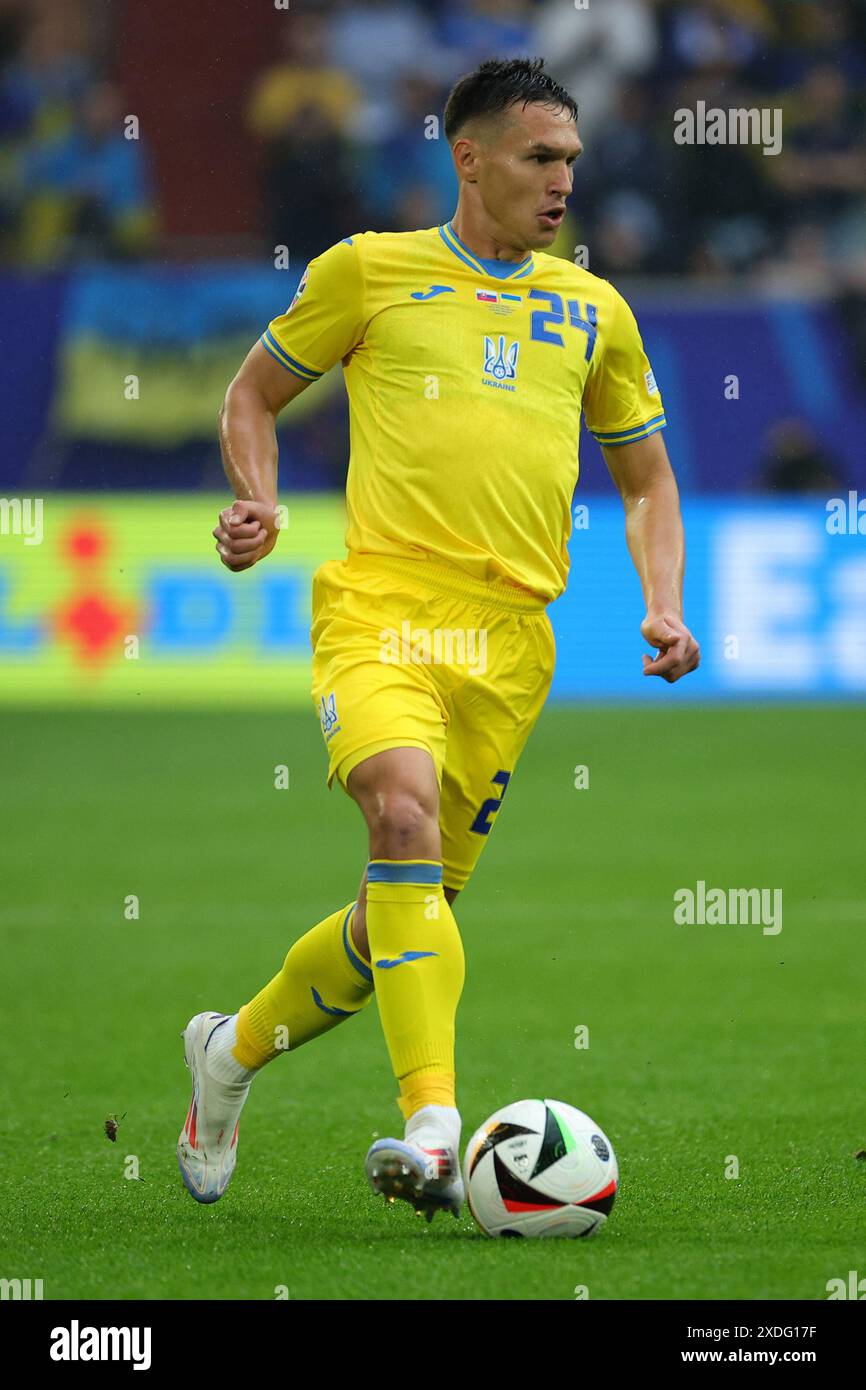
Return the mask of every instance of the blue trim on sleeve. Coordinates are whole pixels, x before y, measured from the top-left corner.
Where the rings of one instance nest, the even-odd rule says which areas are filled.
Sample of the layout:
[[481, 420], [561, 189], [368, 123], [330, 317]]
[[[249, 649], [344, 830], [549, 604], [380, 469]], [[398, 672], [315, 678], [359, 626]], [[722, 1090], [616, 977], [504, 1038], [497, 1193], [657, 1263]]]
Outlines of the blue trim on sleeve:
[[665, 416], [661, 415], [643, 425], [635, 427], [632, 431], [621, 432], [614, 434], [602, 434], [590, 430], [598, 443], [606, 447], [616, 447], [634, 442], [637, 442], [666, 427], [667, 422]]
[[665, 416], [663, 412], [647, 421], [639, 423], [624, 430], [616, 431], [601, 431], [591, 430], [596, 439], [603, 443], [628, 440], [636, 434], [640, 434], [652, 427], [657, 427], [665, 424]]
[[323, 373], [307, 367], [289, 355], [268, 328], [260, 340], [267, 350], [285, 367], [296, 375], [310, 381], [319, 380]]
[[278, 354], [269, 344], [264, 335], [262, 335], [260, 341], [265, 348], [280, 364], [282, 366], [304, 381], [311, 381], [313, 378], [299, 372], [295, 372]]

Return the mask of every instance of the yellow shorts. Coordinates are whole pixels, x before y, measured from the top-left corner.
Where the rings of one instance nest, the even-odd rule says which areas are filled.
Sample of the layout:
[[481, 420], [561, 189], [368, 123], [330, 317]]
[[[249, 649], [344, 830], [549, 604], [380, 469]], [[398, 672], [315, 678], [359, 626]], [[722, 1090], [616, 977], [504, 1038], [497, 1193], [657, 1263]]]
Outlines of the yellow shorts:
[[313, 576], [311, 641], [314, 646], [312, 696], [328, 751], [328, 786], [336, 775], [343, 787], [356, 764], [387, 748], [414, 746], [426, 749], [433, 759], [439, 784], [444, 886], [461, 889], [467, 882], [487, 841], [518, 757], [545, 702], [553, 675], [555, 646], [551, 623], [540, 600], [524, 590], [482, 583], [452, 568], [395, 557], [351, 554], [346, 560], [325, 562]]

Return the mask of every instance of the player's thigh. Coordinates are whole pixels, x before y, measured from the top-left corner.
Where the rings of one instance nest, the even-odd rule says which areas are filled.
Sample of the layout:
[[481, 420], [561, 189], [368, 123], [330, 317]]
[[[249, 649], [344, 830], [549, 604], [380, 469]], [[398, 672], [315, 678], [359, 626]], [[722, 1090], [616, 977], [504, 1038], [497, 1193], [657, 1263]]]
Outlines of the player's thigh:
[[544, 705], [552, 680], [555, 650], [551, 626], [545, 613], [513, 616], [501, 622], [506, 639], [496, 654], [496, 644], [488, 641], [488, 649], [494, 651], [490, 666], [474, 686], [467, 681], [449, 707], [448, 737], [440, 801], [440, 823], [445, 885], [460, 890], [468, 881], [499, 818], [515, 767]]
[[425, 751], [432, 763], [438, 788], [445, 754], [447, 711], [429, 670], [412, 662], [392, 660], [388, 645], [383, 645], [381, 611], [359, 591], [350, 592], [321, 585], [314, 587], [312, 698], [318, 714], [329, 758], [328, 785], [337, 776], [344, 789], [355, 767], [388, 750], [413, 749]]

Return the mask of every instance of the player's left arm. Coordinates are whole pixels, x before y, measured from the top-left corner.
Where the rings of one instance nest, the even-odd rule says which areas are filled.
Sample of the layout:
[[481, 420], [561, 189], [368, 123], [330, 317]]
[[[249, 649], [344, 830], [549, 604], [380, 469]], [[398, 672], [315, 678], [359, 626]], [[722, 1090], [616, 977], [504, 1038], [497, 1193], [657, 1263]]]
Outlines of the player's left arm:
[[602, 448], [605, 461], [621, 495], [625, 510], [627, 544], [642, 585], [647, 614], [640, 627], [644, 639], [658, 651], [655, 657], [643, 656], [644, 675], [657, 675], [671, 683], [699, 666], [700, 652], [698, 644], [683, 621], [683, 583], [685, 547], [677, 484], [660, 430], [636, 442]]

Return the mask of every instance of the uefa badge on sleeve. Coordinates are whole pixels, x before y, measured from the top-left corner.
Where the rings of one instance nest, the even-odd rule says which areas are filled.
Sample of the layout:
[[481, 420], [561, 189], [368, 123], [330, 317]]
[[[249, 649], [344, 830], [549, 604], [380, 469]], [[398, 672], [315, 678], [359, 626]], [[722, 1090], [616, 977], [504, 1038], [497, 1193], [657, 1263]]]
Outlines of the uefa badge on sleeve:
[[307, 283], [309, 271], [309, 267], [307, 267], [303, 274], [287, 311], [288, 314], [293, 310], [299, 299], [303, 293]]

